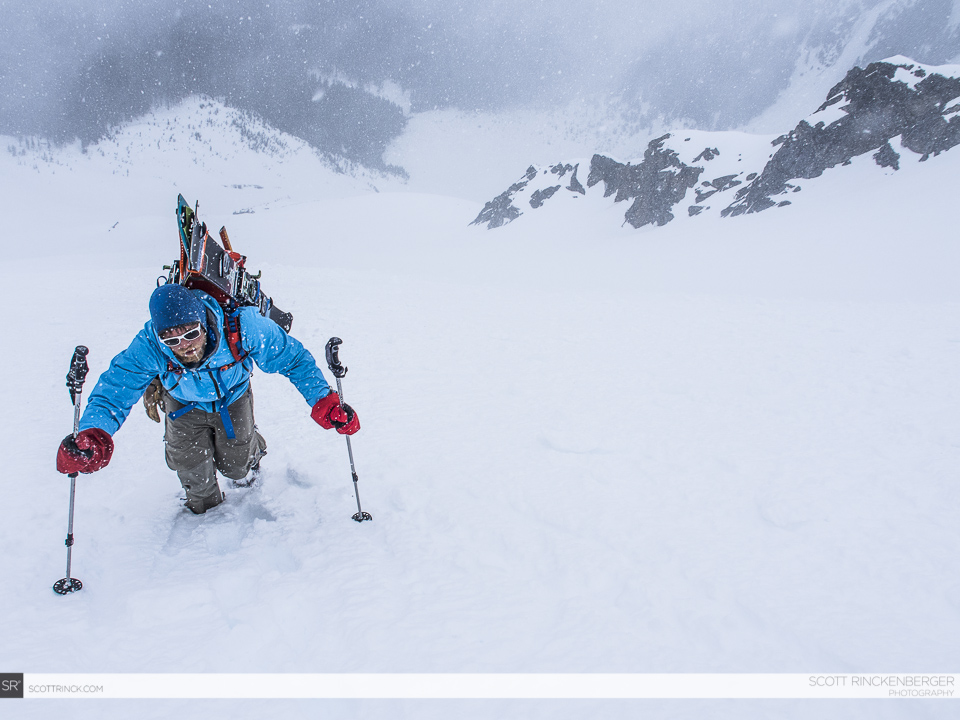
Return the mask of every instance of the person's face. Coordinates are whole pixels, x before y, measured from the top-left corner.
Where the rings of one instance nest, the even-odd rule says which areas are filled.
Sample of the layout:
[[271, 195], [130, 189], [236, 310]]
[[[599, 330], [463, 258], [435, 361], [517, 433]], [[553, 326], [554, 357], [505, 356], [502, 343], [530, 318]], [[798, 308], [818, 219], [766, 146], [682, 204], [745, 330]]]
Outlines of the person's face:
[[[179, 338], [179, 342], [174, 345], [166, 344], [181, 362], [190, 363], [198, 362], [203, 358], [207, 337], [203, 324], [198, 322], [181, 325], [170, 328], [160, 333], [161, 340], [165, 341]], [[185, 335], [192, 336], [199, 330], [199, 334], [188, 339]]]

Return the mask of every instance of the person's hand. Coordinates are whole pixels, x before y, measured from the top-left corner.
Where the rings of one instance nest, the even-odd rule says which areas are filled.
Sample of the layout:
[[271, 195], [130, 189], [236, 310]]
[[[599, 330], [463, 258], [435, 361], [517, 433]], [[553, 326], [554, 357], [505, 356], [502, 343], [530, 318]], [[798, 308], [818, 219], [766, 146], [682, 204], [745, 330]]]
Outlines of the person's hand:
[[158, 377], [153, 379], [143, 395], [143, 403], [146, 414], [152, 420], [157, 423], [162, 422], [158, 410], [164, 410], [162, 396], [163, 388]]
[[337, 392], [331, 392], [313, 406], [311, 417], [322, 427], [326, 429], [336, 429], [339, 434], [352, 435], [360, 429], [359, 421], [356, 413], [350, 406], [345, 404], [341, 405]]
[[56, 464], [57, 470], [63, 474], [84, 473], [92, 473], [103, 468], [109, 463], [114, 450], [114, 446], [111, 436], [100, 428], [92, 428], [79, 432], [76, 437], [69, 435], [63, 440], [58, 450]]

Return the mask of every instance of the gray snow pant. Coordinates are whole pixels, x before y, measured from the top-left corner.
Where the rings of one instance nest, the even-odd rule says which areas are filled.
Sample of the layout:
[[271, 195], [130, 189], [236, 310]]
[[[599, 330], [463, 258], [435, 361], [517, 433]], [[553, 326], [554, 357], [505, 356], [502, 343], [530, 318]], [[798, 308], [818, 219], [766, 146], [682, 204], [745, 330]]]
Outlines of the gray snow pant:
[[242, 479], [266, 451], [266, 443], [257, 430], [254, 421], [252, 388], [248, 390], [228, 408], [236, 439], [228, 438], [219, 413], [210, 413], [195, 407], [173, 421], [168, 414], [185, 406], [164, 392], [165, 428], [165, 454], [168, 467], [176, 472], [187, 495], [187, 503], [205, 501], [208, 508], [220, 503], [221, 494], [216, 475], [217, 469], [226, 477], [236, 480]]

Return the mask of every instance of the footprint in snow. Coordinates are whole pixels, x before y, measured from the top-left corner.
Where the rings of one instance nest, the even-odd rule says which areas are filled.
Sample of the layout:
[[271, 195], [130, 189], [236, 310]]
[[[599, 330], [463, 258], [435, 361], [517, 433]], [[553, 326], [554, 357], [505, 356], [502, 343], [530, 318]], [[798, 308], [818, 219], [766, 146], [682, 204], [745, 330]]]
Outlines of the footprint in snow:
[[301, 473], [292, 467], [288, 467], [286, 471], [286, 479], [289, 484], [299, 488], [307, 489], [313, 486], [313, 483], [307, 481]]
[[254, 532], [256, 521], [275, 522], [277, 518], [263, 503], [259, 488], [229, 490], [223, 503], [202, 515], [195, 515], [184, 507], [174, 517], [163, 551], [167, 555], [176, 555], [185, 550], [202, 550], [217, 555], [225, 555], [236, 551], [247, 536]]

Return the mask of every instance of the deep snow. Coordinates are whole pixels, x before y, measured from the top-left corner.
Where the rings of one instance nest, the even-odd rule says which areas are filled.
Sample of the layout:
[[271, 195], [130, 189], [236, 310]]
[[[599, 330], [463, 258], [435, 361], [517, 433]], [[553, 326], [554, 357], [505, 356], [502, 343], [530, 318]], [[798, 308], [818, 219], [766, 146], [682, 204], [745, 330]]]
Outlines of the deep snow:
[[[417, 192], [417, 181], [333, 173], [305, 149], [256, 156], [224, 125], [207, 125], [212, 144], [198, 155], [159, 136], [159, 119], [93, 150], [2, 156], [2, 187], [9, 211], [0, 385], [7, 452], [0, 531], [5, 560], [0, 606], [7, 610], [0, 668], [39, 672], [955, 672], [960, 621], [958, 501], [960, 302], [954, 197], [960, 155], [953, 151], [892, 173], [867, 161], [804, 183], [803, 202], [757, 215], [679, 223], [655, 229], [610, 228], [608, 205], [558, 208], [534, 224], [516, 223], [493, 232], [467, 225], [482, 206], [476, 199]], [[136, 407], [116, 438], [117, 451], [108, 469], [78, 481], [73, 574], [85, 583], [81, 594], [58, 598], [49, 587], [63, 575], [68, 483], [52, 466], [57, 444], [70, 429], [71, 409], [63, 380], [75, 344], [91, 347], [88, 387], [142, 326], [153, 281], [176, 255], [176, 193], [197, 200], [210, 226], [224, 224], [279, 306], [294, 313], [293, 333], [321, 359], [327, 337], [343, 337], [344, 391], [364, 425], [354, 442], [363, 505], [375, 521], [358, 525], [344, 441], [314, 425], [299, 393], [281, 376], [254, 375], [258, 422], [269, 444], [262, 487], [228, 490], [228, 503], [202, 518], [184, 512], [177, 477], [163, 465], [161, 430]], [[18, 702], [14, 716], [145, 717], [465, 717], [896, 718], [949, 717], [950, 702], [588, 701], [88, 702]]]

